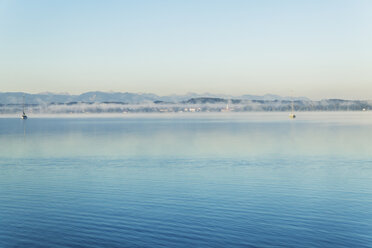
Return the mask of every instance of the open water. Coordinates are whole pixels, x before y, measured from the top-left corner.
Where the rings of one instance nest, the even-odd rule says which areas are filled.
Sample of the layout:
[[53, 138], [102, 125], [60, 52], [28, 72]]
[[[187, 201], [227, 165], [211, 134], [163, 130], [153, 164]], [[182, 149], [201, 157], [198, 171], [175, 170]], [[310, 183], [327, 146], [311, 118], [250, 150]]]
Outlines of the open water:
[[290, 120], [286, 113], [200, 114], [127, 115], [114, 117], [57, 117], [31, 118], [25, 121], [18, 118], [0, 118], [0, 247], [230, 247], [372, 247], [372, 112], [298, 113], [298, 119]]

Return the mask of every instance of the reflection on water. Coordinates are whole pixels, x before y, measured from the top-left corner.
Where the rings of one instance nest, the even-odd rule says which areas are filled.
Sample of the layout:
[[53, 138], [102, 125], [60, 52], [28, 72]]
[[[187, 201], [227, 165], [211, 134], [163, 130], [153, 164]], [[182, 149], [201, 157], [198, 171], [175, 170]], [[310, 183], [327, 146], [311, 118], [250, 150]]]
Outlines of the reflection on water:
[[1, 130], [0, 143], [0, 155], [17, 157], [70, 156], [113, 156], [117, 157], [136, 156], [188, 156], [227, 157], [232, 156], [247, 157], [270, 154], [283, 155], [327, 155], [342, 156], [346, 155], [361, 156], [367, 156], [372, 153], [371, 136], [372, 117], [361, 114], [357, 115], [353, 114], [347, 115], [340, 119], [338, 113], [325, 115], [323, 113], [310, 119], [289, 120], [286, 115], [270, 117], [262, 114], [228, 115], [217, 115], [192, 117], [184, 116], [162, 117], [122, 118], [104, 119], [100, 118], [40, 119], [21, 120], [15, 119], [0, 119]]
[[250, 247], [372, 247], [372, 119], [368, 113], [299, 113], [297, 120], [290, 120], [285, 113], [268, 113], [191, 115], [130, 115], [119, 118], [32, 118], [25, 120], [0, 118], [0, 247]]

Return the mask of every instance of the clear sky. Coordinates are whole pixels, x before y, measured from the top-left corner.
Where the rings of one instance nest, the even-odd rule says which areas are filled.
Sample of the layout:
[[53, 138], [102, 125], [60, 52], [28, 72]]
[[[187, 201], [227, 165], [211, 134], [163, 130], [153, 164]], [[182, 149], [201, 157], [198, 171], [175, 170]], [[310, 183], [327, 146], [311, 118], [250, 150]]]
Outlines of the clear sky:
[[130, 1], [58, 0], [0, 0], [0, 91], [24, 91], [34, 93], [47, 91], [77, 93], [96, 90], [105, 91], [121, 91], [154, 93], [164, 95], [173, 93], [180, 94], [191, 92], [202, 93], [207, 92], [237, 95], [244, 94], [277, 94], [306, 96], [313, 99], [328, 98], [372, 99], [372, 0], [310, 0], [306, 1], [290, 0], [255, 1], [241, 0], [134, 0]]

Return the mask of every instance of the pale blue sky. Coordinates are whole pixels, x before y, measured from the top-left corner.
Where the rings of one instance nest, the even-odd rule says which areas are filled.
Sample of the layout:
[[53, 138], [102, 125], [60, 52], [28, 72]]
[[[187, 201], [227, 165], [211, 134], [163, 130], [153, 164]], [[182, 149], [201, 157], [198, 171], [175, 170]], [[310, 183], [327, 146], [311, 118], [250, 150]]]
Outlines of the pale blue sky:
[[261, 94], [270, 93], [284, 95], [300, 95], [315, 99], [326, 98], [372, 99], [372, 1], [344, 0], [297, 1], [277, 0], [273, 1], [213, 0], [158, 0], [107, 1], [79, 0], [26, 0], [22, 1], [0, 0], [0, 91], [25, 91], [34, 93], [48, 91], [77, 93], [94, 90], [109, 91], [149, 92], [164, 95], [172, 93], [203, 92], [231, 94]]

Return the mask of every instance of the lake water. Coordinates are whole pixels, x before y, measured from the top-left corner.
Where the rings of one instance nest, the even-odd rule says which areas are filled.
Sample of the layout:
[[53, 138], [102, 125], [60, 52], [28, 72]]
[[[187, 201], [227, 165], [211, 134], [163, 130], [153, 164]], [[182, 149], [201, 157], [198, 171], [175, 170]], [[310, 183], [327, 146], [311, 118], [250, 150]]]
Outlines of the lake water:
[[354, 112], [350, 113], [299, 113], [297, 120], [290, 120], [286, 113], [130, 115], [118, 117], [32, 118], [25, 121], [15, 118], [0, 118], [0, 247], [368, 247], [372, 247], [372, 112]]

